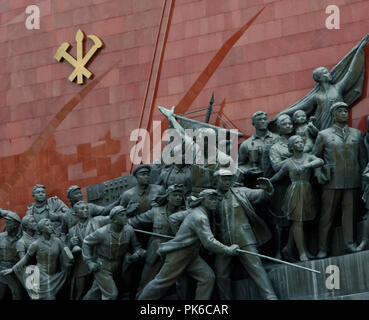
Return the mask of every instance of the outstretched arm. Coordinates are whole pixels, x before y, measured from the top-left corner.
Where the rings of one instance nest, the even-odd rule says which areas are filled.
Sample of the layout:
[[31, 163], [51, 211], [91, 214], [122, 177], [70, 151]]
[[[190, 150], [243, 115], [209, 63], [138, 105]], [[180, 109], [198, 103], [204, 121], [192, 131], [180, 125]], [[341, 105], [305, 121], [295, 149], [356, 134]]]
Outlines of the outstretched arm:
[[279, 171], [273, 175], [273, 177], [269, 179], [272, 184], [273, 184], [282, 179], [288, 172], [288, 168], [287, 163], [284, 163]]

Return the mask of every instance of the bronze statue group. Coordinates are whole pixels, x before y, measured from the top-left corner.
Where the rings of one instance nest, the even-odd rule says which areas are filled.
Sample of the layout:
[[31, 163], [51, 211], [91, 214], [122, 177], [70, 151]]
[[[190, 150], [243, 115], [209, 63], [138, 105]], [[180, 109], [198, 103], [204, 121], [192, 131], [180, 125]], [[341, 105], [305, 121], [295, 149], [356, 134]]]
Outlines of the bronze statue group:
[[[363, 223], [362, 240], [358, 246], [355, 237], [355, 216], [360, 195], [369, 211], [369, 135], [362, 136], [360, 131], [348, 126], [350, 106], [361, 94], [364, 75], [363, 49], [369, 39], [367, 35], [331, 72], [324, 68], [317, 68], [312, 75], [318, 85], [304, 98], [269, 121], [265, 112], [257, 111], [251, 118], [256, 132], [240, 145], [237, 165], [228, 154], [217, 150], [215, 164], [208, 161], [209, 155], [198, 147], [196, 138], [189, 137], [173, 115], [174, 110], [158, 107], [186, 144], [194, 146], [193, 158], [204, 156], [205, 164], [168, 163], [142, 164], [134, 169], [133, 174], [137, 181], [135, 186], [123, 192], [117, 200], [106, 207], [84, 202], [80, 186], [71, 186], [67, 192], [70, 208], [56, 196], [47, 198], [44, 185], [35, 185], [32, 194], [35, 202], [30, 205], [22, 220], [16, 212], [0, 209], [0, 216], [6, 220], [5, 230], [0, 235], [0, 300], [5, 298], [9, 290], [14, 300], [27, 299], [52, 300], [56, 299], [89, 300], [107, 300], [128, 299], [149, 300], [173, 297], [180, 299], [233, 299], [232, 276], [237, 263], [255, 283], [263, 299], [274, 300], [278, 298], [258, 253], [261, 246], [272, 243], [275, 258], [293, 262], [327, 258], [330, 253], [330, 246], [335, 219], [340, 216], [345, 253], [353, 253], [369, 248], [369, 218]], [[311, 252], [310, 239], [305, 230], [306, 222], [316, 221], [318, 240], [316, 253]], [[175, 150], [184, 159], [185, 151], [180, 144]], [[157, 181], [149, 181], [152, 171], [157, 171]], [[206, 128], [199, 131], [205, 135]]]

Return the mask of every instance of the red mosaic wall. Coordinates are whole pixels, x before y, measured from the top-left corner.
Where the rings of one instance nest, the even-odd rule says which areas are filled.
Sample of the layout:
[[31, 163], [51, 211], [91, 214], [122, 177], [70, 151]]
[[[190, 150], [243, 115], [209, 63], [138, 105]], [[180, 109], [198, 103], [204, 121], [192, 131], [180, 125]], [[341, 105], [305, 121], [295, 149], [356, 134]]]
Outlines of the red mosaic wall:
[[[318, 66], [333, 67], [369, 30], [369, 1], [357, 0], [285, 0], [123, 0], [0, 0], [0, 181], [0, 207], [13, 209], [23, 216], [27, 204], [32, 202], [31, 190], [35, 183], [45, 184], [48, 196], [57, 195], [66, 202], [66, 189], [73, 183], [83, 187], [117, 177], [130, 170], [129, 152], [132, 145], [129, 141], [129, 135], [139, 124], [142, 107], [146, 107], [143, 118], [144, 127], [149, 120], [150, 106], [155, 105], [154, 119], [163, 119], [155, 107], [159, 105], [169, 107], [179, 102], [225, 41], [266, 4], [266, 8], [230, 51], [192, 105], [190, 111], [207, 106], [211, 93], [215, 92], [214, 110], [219, 111], [221, 102], [225, 99], [224, 114], [241, 130], [249, 136], [252, 132], [250, 116], [257, 110], [265, 110], [272, 116], [304, 96], [314, 85], [311, 73]], [[80, 27], [86, 35], [95, 34], [104, 41], [104, 47], [88, 67], [97, 78], [87, 81], [83, 87], [66, 79], [73, 70], [69, 63], [58, 63], [53, 57], [61, 42], [70, 42], [74, 48], [69, 52], [75, 56], [75, 34]], [[367, 79], [363, 97], [352, 109], [352, 125], [365, 131], [368, 112]], [[25, 25], [25, 7], [36, 3], [41, 9], [41, 30], [26, 30]], [[341, 30], [329, 30], [325, 28], [325, 8], [331, 4], [339, 5], [341, 15]], [[89, 87], [79, 96], [80, 90], [98, 80], [96, 87]], [[47, 125], [51, 122], [55, 131]], [[102, 74], [111, 68], [107, 75]]]

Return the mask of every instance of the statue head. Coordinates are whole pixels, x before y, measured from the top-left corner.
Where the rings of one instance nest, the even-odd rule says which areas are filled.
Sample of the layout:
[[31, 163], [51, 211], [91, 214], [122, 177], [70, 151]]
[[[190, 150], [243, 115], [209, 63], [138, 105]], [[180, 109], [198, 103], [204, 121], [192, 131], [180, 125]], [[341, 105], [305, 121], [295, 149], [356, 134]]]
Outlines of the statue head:
[[336, 122], [341, 123], [347, 123], [348, 121], [349, 116], [348, 109], [349, 108], [347, 104], [344, 102], [340, 101], [333, 104], [330, 109], [332, 115], [335, 119]]
[[268, 127], [268, 120], [267, 113], [263, 111], [256, 111], [252, 116], [252, 125], [258, 130], [266, 130]]
[[84, 220], [88, 218], [89, 216], [89, 210], [88, 205], [86, 202], [82, 201], [78, 201], [73, 205], [73, 209], [76, 214], [80, 219]]
[[233, 177], [233, 173], [229, 170], [225, 169], [220, 169], [214, 173], [214, 177], [216, 178], [217, 188], [224, 192], [228, 191], [231, 186]]
[[293, 124], [291, 119], [289, 115], [284, 114], [280, 116], [279, 116], [277, 120], [277, 124], [279, 132], [282, 135], [286, 134], [287, 135], [292, 133], [293, 131]]
[[160, 206], [166, 205], [168, 203], [175, 207], [179, 207], [183, 205], [184, 203], [184, 188], [183, 184], [173, 184], [168, 187], [165, 194], [163, 195], [158, 195], [155, 199], [154, 201]]
[[72, 206], [77, 202], [83, 200], [83, 196], [80, 187], [76, 185], [73, 185], [69, 187], [67, 193], [67, 197], [71, 206]]
[[206, 189], [202, 191], [201, 191], [199, 195], [199, 198], [202, 198], [201, 203], [203, 207], [210, 211], [215, 211], [217, 207], [218, 201], [218, 193], [216, 190], [212, 189]]
[[21, 220], [22, 228], [25, 230], [29, 230], [36, 231], [37, 229], [37, 223], [33, 215], [27, 215], [23, 217], [22, 222]]
[[295, 153], [293, 152], [298, 151], [303, 152], [305, 143], [303, 138], [301, 136], [297, 135], [292, 135], [288, 140], [288, 149], [290, 153]]
[[44, 218], [40, 220], [37, 225], [37, 228], [40, 233], [45, 234], [51, 235], [53, 232], [53, 228], [50, 220], [46, 218]]
[[33, 187], [32, 194], [32, 195], [35, 201], [38, 202], [44, 202], [46, 199], [46, 189], [44, 185], [37, 184]]
[[145, 186], [149, 185], [149, 177], [151, 169], [150, 165], [146, 164], [142, 164], [134, 169], [133, 171], [133, 175], [136, 178], [139, 185]]
[[332, 76], [328, 69], [324, 67], [317, 67], [313, 72], [313, 79], [318, 83], [328, 82], [329, 84], [332, 80]]
[[109, 217], [112, 223], [118, 225], [122, 226], [126, 224], [128, 220], [128, 218], [126, 210], [123, 206], [117, 206], [110, 210]]
[[168, 203], [175, 207], [177, 207], [181, 206], [184, 202], [184, 198], [183, 194], [184, 190], [184, 186], [181, 184], [176, 184], [169, 186], [167, 189], [167, 197]]
[[16, 234], [18, 231], [21, 221], [20, 217], [14, 212], [5, 210], [6, 213], [5, 218], [6, 222], [5, 229], [8, 233], [12, 234]]
[[298, 110], [294, 112], [293, 117], [293, 122], [296, 124], [303, 124], [307, 122], [307, 118], [306, 113], [302, 110]]

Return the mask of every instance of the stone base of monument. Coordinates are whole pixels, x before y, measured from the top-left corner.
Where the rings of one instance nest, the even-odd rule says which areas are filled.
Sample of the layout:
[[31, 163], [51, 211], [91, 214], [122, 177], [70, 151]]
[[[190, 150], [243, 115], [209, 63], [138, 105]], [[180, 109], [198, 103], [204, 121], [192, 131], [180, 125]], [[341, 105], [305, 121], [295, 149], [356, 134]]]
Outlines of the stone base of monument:
[[[369, 299], [369, 250], [361, 252], [323, 259], [297, 263], [298, 265], [303, 266], [317, 270], [321, 272], [320, 274], [314, 273], [286, 265], [278, 264], [264, 265], [267, 271], [277, 295], [280, 299], [293, 300], [350, 299]], [[257, 288], [254, 282], [250, 279], [244, 279], [232, 282], [233, 286], [234, 299], [261, 299]], [[331, 273], [326, 274], [326, 268], [331, 265], [339, 267], [338, 280], [339, 289], [328, 289], [326, 285], [327, 279]]]

